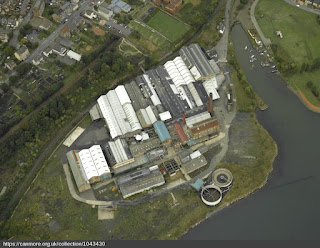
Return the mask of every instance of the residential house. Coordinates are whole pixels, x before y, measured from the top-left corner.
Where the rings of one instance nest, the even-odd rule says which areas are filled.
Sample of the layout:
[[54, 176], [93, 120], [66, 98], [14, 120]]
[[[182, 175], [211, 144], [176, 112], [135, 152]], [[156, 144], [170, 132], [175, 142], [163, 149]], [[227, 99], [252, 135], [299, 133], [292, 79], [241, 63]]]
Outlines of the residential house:
[[71, 36], [71, 34], [69, 26], [65, 26], [60, 32], [60, 36], [64, 38], [70, 38]]
[[13, 16], [12, 16], [8, 18], [7, 21], [7, 26], [11, 28], [16, 28], [18, 25], [18, 23], [15, 17]]
[[65, 19], [69, 16], [67, 15], [70, 14], [74, 11], [78, 9], [78, 4], [74, 3], [67, 2], [62, 6], [61, 6], [59, 10], [55, 13], [52, 16], [55, 21], [60, 23]]
[[49, 57], [50, 54], [52, 54], [52, 48], [48, 47], [43, 51], [43, 54], [47, 57]]
[[16, 58], [20, 61], [22, 61], [26, 59], [30, 54], [28, 48], [24, 45], [22, 45], [14, 54]]
[[1, 24], [4, 26], [6, 26], [8, 21], [7, 22], [7, 18], [3, 17], [1, 19]]
[[38, 65], [43, 61], [45, 60], [43, 58], [40, 53], [39, 55], [35, 57], [32, 61], [33, 64], [37, 66]]
[[0, 31], [0, 41], [5, 43], [8, 42], [9, 38], [8, 34], [6, 33], [8, 32], [4, 32]]
[[56, 43], [55, 43], [52, 48], [52, 51], [57, 54], [61, 56], [65, 56], [67, 49], [61, 45]]
[[111, 4], [108, 7], [108, 9], [113, 11], [115, 13], [121, 13], [119, 12], [123, 11], [127, 13], [131, 10], [131, 6], [125, 2], [121, 0], [112, 0]]
[[166, 5], [165, 10], [170, 13], [172, 14], [176, 13], [180, 8], [181, 10], [181, 8], [183, 4], [182, 0], [170, 0], [170, 3]]
[[105, 7], [100, 5], [98, 9], [98, 14], [104, 18], [108, 20], [113, 17], [113, 11], [108, 9], [108, 8]]
[[45, 3], [44, 0], [36, 0], [36, 1], [33, 7], [33, 15], [37, 17], [41, 17], [45, 7]]
[[42, 17], [36, 17], [36, 16], [31, 19], [30, 24], [35, 28], [46, 30], [47, 30], [51, 27], [52, 23], [51, 21], [46, 18]]
[[65, 47], [70, 48], [74, 46], [74, 43], [70, 40], [66, 38], [59, 37], [55, 40], [59, 42], [59, 44], [60, 44]]
[[90, 10], [86, 10], [84, 13], [84, 16], [90, 19], [96, 18], [97, 16], [94, 12]]
[[12, 71], [14, 68], [15, 66], [16, 68], [16, 65], [15, 61], [11, 60], [10, 62], [5, 64], [5, 67]]

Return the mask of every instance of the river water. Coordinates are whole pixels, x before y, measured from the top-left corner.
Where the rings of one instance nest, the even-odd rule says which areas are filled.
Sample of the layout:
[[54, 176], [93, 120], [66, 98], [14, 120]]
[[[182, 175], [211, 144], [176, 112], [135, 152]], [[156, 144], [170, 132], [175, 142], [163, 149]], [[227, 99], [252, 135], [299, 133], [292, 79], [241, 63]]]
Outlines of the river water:
[[[320, 239], [320, 176], [320, 114], [313, 113], [304, 106], [300, 101], [286, 86], [284, 81], [277, 75], [269, 72], [273, 69], [260, 67], [260, 55], [255, 51], [251, 53], [256, 55], [255, 67], [251, 68], [252, 64], [249, 60], [249, 51], [252, 47], [245, 31], [240, 25], [236, 25], [231, 32], [232, 39], [236, 55], [249, 82], [254, 89], [269, 107], [266, 111], [258, 111], [257, 117], [262, 126], [269, 132], [278, 145], [279, 153], [274, 163], [274, 169], [266, 186], [248, 197], [218, 212], [191, 230], [181, 238], [198, 240], [209, 239], [308, 239]], [[248, 51], [243, 50], [245, 46], [249, 47]]]

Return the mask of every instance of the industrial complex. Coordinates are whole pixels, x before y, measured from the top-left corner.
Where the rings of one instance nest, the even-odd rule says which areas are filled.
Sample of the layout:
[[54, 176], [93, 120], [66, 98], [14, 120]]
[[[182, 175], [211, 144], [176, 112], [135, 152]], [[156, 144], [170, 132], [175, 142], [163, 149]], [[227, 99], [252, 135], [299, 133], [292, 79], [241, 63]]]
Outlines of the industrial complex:
[[[220, 127], [213, 108], [213, 101], [220, 98], [218, 90], [225, 78], [214, 60], [210, 60], [197, 43], [189, 46], [184, 46], [179, 52], [179, 56], [154, 69], [147, 71], [142, 75], [124, 85], [120, 85], [97, 98], [97, 103], [90, 111], [90, 115], [93, 121], [103, 119], [109, 136], [108, 140], [102, 144], [89, 147], [85, 149], [68, 151], [67, 158], [79, 192], [88, 191], [96, 182], [112, 179], [121, 191], [123, 198], [127, 198], [133, 195], [165, 184], [164, 174], [173, 175], [179, 170], [186, 175], [208, 164], [203, 154], [207, 149], [200, 147], [203, 143], [219, 135]], [[199, 145], [197, 149], [192, 149], [195, 145]]]

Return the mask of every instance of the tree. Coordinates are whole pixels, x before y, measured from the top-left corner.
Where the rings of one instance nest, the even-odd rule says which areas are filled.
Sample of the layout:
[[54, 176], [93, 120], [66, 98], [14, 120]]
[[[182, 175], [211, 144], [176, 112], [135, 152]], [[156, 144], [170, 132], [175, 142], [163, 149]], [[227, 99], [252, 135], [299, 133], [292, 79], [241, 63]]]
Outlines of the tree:
[[5, 48], [3, 52], [5, 56], [12, 56], [14, 53], [14, 48], [12, 46], [9, 46], [5, 47]]
[[28, 72], [32, 67], [33, 66], [29, 63], [24, 63], [20, 64], [19, 66], [17, 66], [16, 70], [19, 75], [22, 76]]
[[311, 89], [313, 86], [313, 82], [312, 81], [308, 81], [306, 85], [307, 85], [307, 87]]
[[9, 79], [9, 85], [13, 85], [17, 83], [20, 77], [17, 75], [13, 75], [15, 76], [10, 76]]
[[0, 87], [5, 93], [9, 91], [10, 89], [10, 88], [6, 83], [2, 83], [0, 86]]

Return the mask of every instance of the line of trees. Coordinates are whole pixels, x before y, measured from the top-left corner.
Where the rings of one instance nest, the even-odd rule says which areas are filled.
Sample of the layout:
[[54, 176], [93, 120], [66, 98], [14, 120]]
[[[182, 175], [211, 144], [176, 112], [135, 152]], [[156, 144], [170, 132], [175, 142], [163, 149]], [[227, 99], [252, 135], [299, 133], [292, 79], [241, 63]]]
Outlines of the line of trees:
[[315, 97], [316, 97], [320, 100], [318, 88], [317, 88], [312, 81], [308, 81], [306, 85], [311, 91]]

